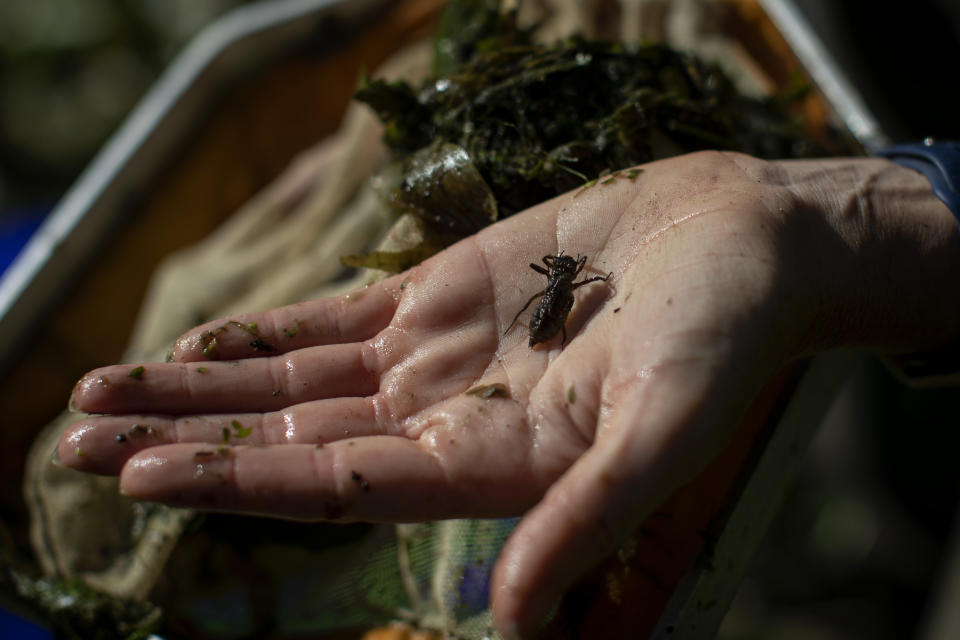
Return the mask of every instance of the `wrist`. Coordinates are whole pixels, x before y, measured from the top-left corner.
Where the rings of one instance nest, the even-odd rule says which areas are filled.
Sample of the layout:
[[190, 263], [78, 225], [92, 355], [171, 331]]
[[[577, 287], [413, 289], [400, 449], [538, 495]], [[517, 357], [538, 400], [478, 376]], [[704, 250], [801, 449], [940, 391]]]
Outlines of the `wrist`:
[[796, 200], [797, 214], [822, 226], [821, 246], [803, 246], [805, 260], [826, 272], [815, 274], [826, 295], [823, 316], [822, 348], [842, 345], [874, 348], [884, 352], [929, 351], [960, 340], [960, 238], [955, 217], [934, 193], [925, 176], [881, 158], [847, 158], [811, 161], [783, 161], [775, 164], [783, 171], [784, 182]]

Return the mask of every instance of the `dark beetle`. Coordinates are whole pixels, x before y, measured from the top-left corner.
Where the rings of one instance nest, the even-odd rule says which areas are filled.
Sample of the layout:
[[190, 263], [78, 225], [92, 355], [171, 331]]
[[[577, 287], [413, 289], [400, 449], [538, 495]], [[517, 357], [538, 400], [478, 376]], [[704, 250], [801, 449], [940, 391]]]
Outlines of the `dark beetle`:
[[517, 314], [505, 332], [504, 336], [513, 326], [519, 317], [537, 297], [543, 297], [533, 313], [530, 324], [530, 332], [529, 345], [532, 349], [537, 343], [546, 342], [556, 335], [558, 331], [562, 332], [562, 345], [566, 339], [565, 322], [574, 302], [573, 291], [586, 284], [597, 281], [607, 281], [613, 273], [586, 279], [578, 283], [574, 283], [575, 278], [580, 274], [587, 260], [586, 256], [575, 259], [560, 252], [557, 256], [544, 256], [542, 260], [547, 269], [533, 263], [529, 265], [533, 270], [546, 276], [548, 280], [546, 288], [530, 298]]

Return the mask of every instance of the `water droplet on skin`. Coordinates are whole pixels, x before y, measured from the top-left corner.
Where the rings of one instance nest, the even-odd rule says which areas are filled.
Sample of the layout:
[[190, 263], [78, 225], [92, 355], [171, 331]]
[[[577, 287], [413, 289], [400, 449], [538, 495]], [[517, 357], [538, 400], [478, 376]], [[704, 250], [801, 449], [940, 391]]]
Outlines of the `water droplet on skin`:
[[286, 428], [283, 432], [283, 437], [289, 442], [295, 442], [297, 438], [297, 428], [293, 421], [293, 415], [287, 412], [283, 412], [283, 423]]
[[205, 472], [203, 464], [197, 464], [195, 468], [195, 471], [193, 476], [195, 479], [199, 478], [203, 476]]

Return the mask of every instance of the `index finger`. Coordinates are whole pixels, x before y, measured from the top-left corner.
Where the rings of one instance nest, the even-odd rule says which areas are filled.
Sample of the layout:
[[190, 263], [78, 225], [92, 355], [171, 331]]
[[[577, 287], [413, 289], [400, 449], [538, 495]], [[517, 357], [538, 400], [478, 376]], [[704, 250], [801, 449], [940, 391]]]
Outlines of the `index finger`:
[[357, 342], [371, 338], [388, 325], [398, 305], [401, 288], [402, 273], [341, 296], [298, 303], [255, 314], [241, 314], [208, 322], [192, 329], [177, 340], [170, 357], [174, 362], [191, 362], [207, 360], [227, 360], [276, 355], [311, 346]]

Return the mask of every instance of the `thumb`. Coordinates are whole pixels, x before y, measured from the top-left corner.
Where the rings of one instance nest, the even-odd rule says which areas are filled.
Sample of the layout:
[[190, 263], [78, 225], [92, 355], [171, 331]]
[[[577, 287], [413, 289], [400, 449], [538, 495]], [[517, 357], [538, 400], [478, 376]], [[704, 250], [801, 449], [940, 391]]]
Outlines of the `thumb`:
[[492, 578], [492, 607], [495, 624], [505, 638], [533, 637], [565, 593], [581, 577], [613, 553], [636, 532], [646, 519], [673, 491], [699, 473], [723, 447], [752, 395], [732, 394], [717, 383], [716, 369], [678, 366], [619, 390], [617, 401], [604, 403], [608, 411], [601, 413], [595, 442], [547, 492], [542, 500], [522, 520], [503, 548]]

